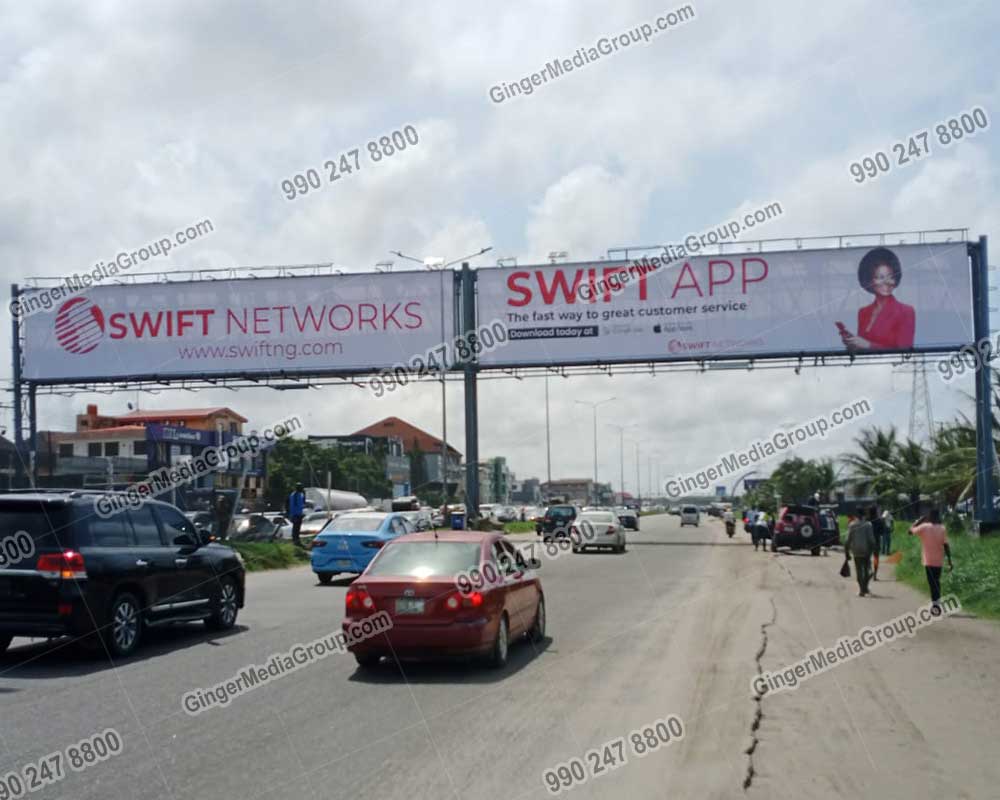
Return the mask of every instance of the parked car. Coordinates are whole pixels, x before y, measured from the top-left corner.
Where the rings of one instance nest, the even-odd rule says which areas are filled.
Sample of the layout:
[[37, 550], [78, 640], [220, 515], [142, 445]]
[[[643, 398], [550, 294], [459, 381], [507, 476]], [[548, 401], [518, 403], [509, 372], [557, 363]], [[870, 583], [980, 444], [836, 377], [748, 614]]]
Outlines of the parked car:
[[26, 532], [18, 557], [0, 567], [0, 653], [6, 649], [14, 636], [38, 637], [79, 636], [86, 647], [95, 648], [101, 639], [114, 657], [129, 657], [139, 647], [146, 629], [172, 623], [203, 621], [214, 630], [232, 629], [245, 598], [244, 562], [236, 551], [215, 542], [210, 543], [175, 506], [149, 499], [139, 507], [103, 517], [95, 513], [95, 502], [109, 492], [41, 490], [0, 494], [0, 532]]
[[679, 516], [681, 512], [680, 506], [673, 505], [668, 507], [667, 513], [671, 515], [675, 515]]
[[335, 575], [346, 572], [362, 573], [383, 545], [397, 537], [415, 531], [402, 512], [345, 512], [330, 522], [311, 542], [311, 560], [312, 568], [321, 583], [328, 584]]
[[428, 511], [408, 511], [400, 512], [408, 520], [415, 531], [420, 531], [432, 529], [432, 516]]
[[[507, 661], [509, 644], [523, 635], [538, 643], [545, 637], [546, 623], [544, 592], [539, 578], [512, 543], [500, 534], [451, 531], [442, 533], [417, 533], [399, 537], [382, 548], [364, 571], [349, 587], [345, 597], [344, 633], [349, 636], [352, 627], [369, 616], [384, 611], [391, 617], [392, 625], [386, 632], [348, 646], [361, 668], [373, 668], [384, 655], [405, 660], [443, 656], [485, 656], [493, 667], [502, 667]], [[456, 575], [479, 568], [481, 574], [499, 573], [504, 579], [485, 583], [481, 590], [464, 594], [456, 590]]]
[[571, 525], [580, 512], [576, 506], [570, 505], [554, 505], [547, 508], [542, 518], [536, 524], [536, 534], [542, 536], [544, 541], [548, 541], [553, 538], [563, 538], [568, 536]]
[[237, 515], [232, 518], [229, 530], [228, 538], [235, 541], [272, 541], [280, 527], [261, 513], [256, 513], [243, 515]]
[[782, 508], [773, 528], [771, 549], [776, 552], [778, 548], [801, 549], [809, 549], [812, 555], [819, 555], [822, 548], [840, 544], [839, 525], [834, 510], [803, 505], [789, 505]]
[[495, 511], [495, 517], [497, 521], [503, 523], [515, 521], [519, 519], [518, 510], [511, 506], [503, 506], [497, 508]]
[[700, 522], [700, 511], [698, 507], [694, 505], [685, 505], [681, 507], [680, 520], [680, 526], [690, 525], [698, 526]]
[[639, 530], [639, 515], [637, 511], [631, 508], [623, 507], [615, 508], [615, 512], [620, 523], [626, 528], [637, 531]]
[[573, 552], [577, 553], [582, 552], [588, 548], [610, 548], [613, 552], [624, 553], [626, 549], [626, 537], [624, 528], [615, 512], [611, 511], [583, 511], [572, 524], [570, 531]]

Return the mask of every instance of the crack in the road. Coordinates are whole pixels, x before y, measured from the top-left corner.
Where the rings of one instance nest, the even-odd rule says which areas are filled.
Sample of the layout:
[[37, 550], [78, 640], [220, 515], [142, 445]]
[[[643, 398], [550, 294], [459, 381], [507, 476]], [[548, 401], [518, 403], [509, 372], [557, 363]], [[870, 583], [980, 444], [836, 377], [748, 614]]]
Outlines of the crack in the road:
[[[755, 775], [754, 754], [759, 741], [757, 733], [763, 718], [762, 700], [767, 691], [766, 685], [763, 691], [755, 692], [753, 696], [753, 701], [755, 705], [755, 712], [750, 728], [751, 742], [748, 748], [744, 751], [748, 759], [747, 769], [743, 784], [744, 792], [750, 787]], [[768, 622], [761, 624], [761, 644], [755, 656], [755, 661], [758, 675], [763, 675], [762, 659], [766, 651], [768, 643], [768, 633], [767, 629], [776, 623], [777, 613], [777, 608], [773, 596], [769, 599], [772, 607], [772, 616]]]

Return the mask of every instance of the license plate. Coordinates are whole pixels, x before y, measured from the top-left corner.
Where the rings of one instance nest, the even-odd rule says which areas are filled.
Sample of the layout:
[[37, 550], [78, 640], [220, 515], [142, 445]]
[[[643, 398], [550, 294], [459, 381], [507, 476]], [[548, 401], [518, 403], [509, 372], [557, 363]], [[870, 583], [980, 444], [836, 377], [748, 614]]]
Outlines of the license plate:
[[348, 559], [343, 560], [338, 560], [334, 563], [337, 567], [346, 568], [350, 568], [353, 566], [353, 562]]
[[395, 609], [397, 614], [419, 614], [424, 612], [425, 603], [424, 599], [398, 598], [396, 601], [396, 605]]

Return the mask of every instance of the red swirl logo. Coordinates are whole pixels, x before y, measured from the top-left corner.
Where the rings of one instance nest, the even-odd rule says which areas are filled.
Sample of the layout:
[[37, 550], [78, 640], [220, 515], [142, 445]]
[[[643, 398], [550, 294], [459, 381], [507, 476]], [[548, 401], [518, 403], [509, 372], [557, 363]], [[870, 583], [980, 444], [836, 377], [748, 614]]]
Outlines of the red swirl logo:
[[105, 329], [104, 316], [100, 309], [85, 297], [77, 297], [66, 302], [59, 309], [55, 318], [55, 333], [58, 343], [67, 351], [74, 354], [83, 354], [94, 350], [103, 338]]

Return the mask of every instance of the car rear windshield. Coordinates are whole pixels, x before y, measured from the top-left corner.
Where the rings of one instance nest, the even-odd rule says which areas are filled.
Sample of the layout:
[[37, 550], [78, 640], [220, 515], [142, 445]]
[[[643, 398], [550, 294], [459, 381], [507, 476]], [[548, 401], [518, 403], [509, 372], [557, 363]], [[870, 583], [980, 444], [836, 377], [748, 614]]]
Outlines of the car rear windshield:
[[586, 512], [581, 515], [581, 521], [587, 520], [593, 523], [605, 523], [614, 524], [616, 520], [615, 516], [608, 512]]
[[682, 508], [682, 513], [689, 514], [694, 514], [698, 513], [697, 507], [693, 506], [686, 506]]
[[396, 542], [384, 548], [369, 567], [366, 574], [370, 576], [411, 576], [421, 578], [431, 576], [451, 576], [478, 566], [481, 545], [477, 542], [427, 541], [411, 541], [407, 542]]
[[342, 516], [332, 522], [327, 531], [348, 531], [352, 532], [361, 531], [377, 531], [383, 522], [384, 517], [370, 517], [352, 516], [344, 517]]
[[558, 507], [553, 507], [548, 510], [547, 515], [551, 517], [570, 517], [574, 515], [574, 511], [573, 507], [567, 506], [556, 506]]
[[32, 502], [13, 502], [0, 505], [0, 539], [24, 530], [31, 536], [37, 550], [48, 549], [52, 550], [71, 549], [82, 545], [73, 539], [71, 524], [71, 515], [68, 507]]

